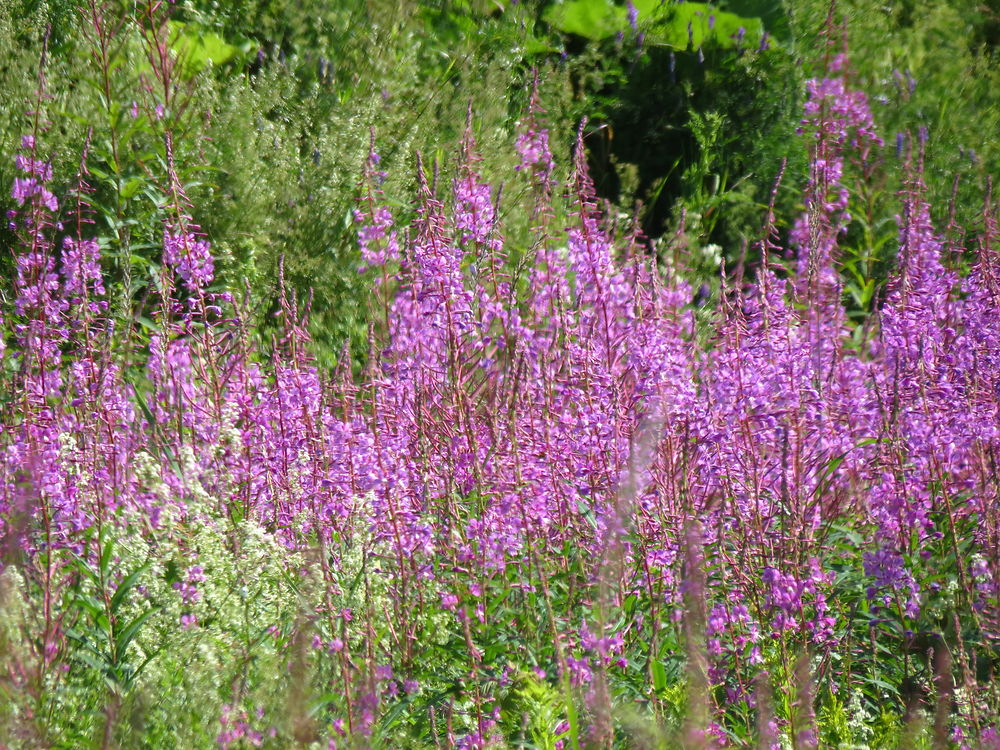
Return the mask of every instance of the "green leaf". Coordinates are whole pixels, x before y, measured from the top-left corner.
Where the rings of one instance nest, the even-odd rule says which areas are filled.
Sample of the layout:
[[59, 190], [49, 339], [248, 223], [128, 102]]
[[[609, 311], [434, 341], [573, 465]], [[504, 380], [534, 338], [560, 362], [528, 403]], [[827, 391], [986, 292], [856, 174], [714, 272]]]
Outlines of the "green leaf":
[[772, 36], [781, 41], [788, 41], [791, 37], [791, 30], [788, 15], [784, 8], [784, 4], [768, 0], [728, 0], [727, 6], [731, 12], [749, 17], [755, 17], [761, 21], [764, 29]]
[[625, 8], [614, 5], [610, 0], [571, 0], [564, 3], [549, 6], [543, 15], [543, 20], [561, 32], [578, 36], [597, 41], [613, 36], [627, 24], [627, 12]]
[[82, 632], [76, 628], [67, 628], [63, 631], [67, 638], [96, 654], [100, 654], [98, 649], [91, 640], [86, 633]]
[[309, 705], [307, 710], [307, 714], [309, 717], [313, 717], [328, 705], [333, 703], [342, 697], [341, 695], [332, 693], [326, 693], [312, 700]]
[[412, 697], [408, 697], [392, 706], [382, 719], [380, 723], [380, 730], [383, 731], [390, 729], [398, 723], [404, 712], [412, 701]]
[[653, 687], [656, 692], [661, 692], [667, 687], [667, 677], [665, 669], [662, 662], [655, 658], [651, 665], [651, 669], [653, 681]]
[[77, 570], [96, 584], [100, 586], [100, 574], [87, 561], [74, 554], [72, 556], [76, 564]]
[[756, 45], [765, 31], [759, 18], [744, 17], [730, 12], [721, 11], [705, 3], [686, 2], [675, 5], [660, 5], [663, 20], [656, 22], [650, 38], [656, 42], [680, 49], [697, 49], [710, 42], [723, 49], [734, 48], [742, 28], [743, 45]]
[[107, 579], [110, 573], [110, 568], [114, 550], [114, 546], [113, 539], [109, 539], [105, 544], [99, 561], [99, 568], [105, 580]]
[[121, 190], [121, 197], [126, 200], [130, 199], [135, 196], [146, 183], [145, 179], [137, 177], [132, 177]]
[[99, 672], [106, 675], [112, 671], [110, 665], [105, 661], [100, 661], [88, 652], [83, 651], [75, 654], [75, 658]]
[[209, 65], [222, 65], [232, 60], [241, 53], [241, 49], [228, 43], [216, 33], [203, 30], [196, 24], [188, 24], [170, 20], [171, 45], [180, 60], [185, 75], [190, 76], [196, 75]]
[[556, 47], [546, 40], [531, 35], [524, 43], [523, 51], [526, 57], [543, 56], [549, 55], [560, 51]]
[[577, 510], [584, 518], [595, 530], [598, 529], [598, 523], [595, 515], [593, 511], [582, 499], [577, 499]]
[[[147, 317], [139, 314], [135, 319], [137, 323], [147, 330], [156, 332], [158, 330], [158, 326], [151, 320]], [[148, 412], [147, 417], [151, 416], [148, 405], [147, 406], [143, 400], [138, 401], [145, 407], [144, 413]]]
[[119, 657], [123, 656], [128, 647], [146, 621], [161, 608], [153, 607], [148, 610], [136, 618], [119, 633], [116, 639], [115, 644], [116, 650]]
[[138, 580], [140, 576], [150, 568], [151, 563], [146, 563], [127, 576], [117, 588], [109, 603], [109, 607], [112, 614], [116, 613], [124, 598], [134, 586]]

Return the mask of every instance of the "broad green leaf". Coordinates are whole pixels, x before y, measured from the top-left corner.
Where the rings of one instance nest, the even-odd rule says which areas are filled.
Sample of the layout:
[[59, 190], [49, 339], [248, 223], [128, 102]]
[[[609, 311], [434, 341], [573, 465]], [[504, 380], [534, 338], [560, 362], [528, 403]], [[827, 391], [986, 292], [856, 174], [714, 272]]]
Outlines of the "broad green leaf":
[[180, 60], [186, 75], [191, 76], [195, 75], [211, 64], [217, 66], [228, 62], [241, 53], [240, 48], [230, 44], [217, 34], [203, 29], [196, 24], [187, 24], [175, 21], [169, 22], [171, 34], [171, 46]]
[[121, 191], [121, 197], [127, 200], [135, 196], [146, 183], [146, 179], [135, 177], [129, 180], [124, 186]]
[[653, 682], [653, 686], [655, 691], [659, 692], [665, 689], [667, 684], [667, 676], [662, 662], [654, 658], [651, 667]]
[[575, 35], [596, 41], [613, 36], [627, 24], [627, 12], [624, 7], [616, 6], [609, 0], [570, 0], [563, 3], [549, 6], [542, 17], [545, 21], [563, 33]]
[[140, 576], [148, 570], [151, 564], [147, 563], [134, 571], [125, 578], [116, 590], [110, 601], [109, 606], [111, 612], [116, 613], [124, 598], [134, 586], [138, 580]]
[[159, 611], [159, 607], [152, 607], [136, 618], [118, 634], [115, 645], [119, 657], [123, 656], [128, 647], [137, 634], [144, 623], [154, 614]]

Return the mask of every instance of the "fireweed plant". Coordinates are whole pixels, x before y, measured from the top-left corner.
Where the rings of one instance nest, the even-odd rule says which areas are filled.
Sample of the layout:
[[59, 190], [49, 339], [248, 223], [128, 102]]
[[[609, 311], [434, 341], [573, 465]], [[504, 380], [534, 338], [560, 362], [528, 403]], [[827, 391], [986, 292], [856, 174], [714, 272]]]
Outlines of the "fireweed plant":
[[615, 229], [597, 205], [580, 142], [571, 178], [559, 182], [542, 111], [534, 99], [515, 145], [521, 159], [507, 186], [531, 195], [532, 243], [518, 248], [504, 240], [501, 189], [482, 181], [470, 117], [450, 186], [417, 157], [413, 219], [399, 222], [379, 191], [385, 176], [373, 140], [353, 217], [373, 293], [370, 355], [364, 373], [320, 372], [310, 354], [305, 304], [281, 295], [281, 336], [262, 343], [245, 324], [248, 301], [214, 287], [216, 258], [191, 216], [173, 165], [168, 128], [160, 273], [149, 309], [154, 333], [119, 324], [107, 302], [100, 245], [91, 237], [85, 152], [75, 189], [57, 196], [43, 147], [46, 123], [37, 114], [16, 158], [15, 273], [4, 293], [0, 342], [3, 388], [0, 434], [0, 744], [12, 747], [753, 747], [999, 747], [995, 672], [1000, 634], [1000, 517], [997, 476], [1000, 394], [1000, 264], [995, 206], [988, 195], [972, 269], [962, 276], [931, 224], [921, 173], [921, 140], [908, 144], [909, 179], [900, 195], [898, 263], [860, 347], [850, 333], [837, 261], [850, 198], [842, 176], [848, 160], [863, 164], [882, 147], [864, 95], [847, 87], [840, 56], [812, 83], [801, 129], [812, 155], [802, 214], [782, 249], [769, 214], [753, 279], [727, 276], [711, 324], [697, 326], [680, 251], [668, 267], [654, 267], [636, 228]]

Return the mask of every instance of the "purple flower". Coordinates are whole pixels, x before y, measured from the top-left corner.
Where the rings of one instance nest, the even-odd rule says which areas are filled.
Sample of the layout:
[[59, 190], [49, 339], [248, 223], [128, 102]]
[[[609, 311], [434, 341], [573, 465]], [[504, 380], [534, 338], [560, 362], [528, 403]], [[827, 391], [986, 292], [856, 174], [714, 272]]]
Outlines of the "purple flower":
[[627, 13], [628, 23], [633, 31], [638, 31], [638, 20], [639, 14], [638, 10], [632, 1], [633, 0], [626, 0]]
[[96, 240], [90, 239], [75, 240], [71, 237], [65, 237], [62, 258], [62, 269], [65, 293], [70, 297], [77, 298], [91, 294], [104, 295], [103, 277], [100, 262], [100, 249]]
[[176, 232], [164, 229], [163, 242], [163, 261], [173, 268], [193, 293], [211, 284], [214, 278], [214, 263], [209, 243], [196, 237], [191, 231]]

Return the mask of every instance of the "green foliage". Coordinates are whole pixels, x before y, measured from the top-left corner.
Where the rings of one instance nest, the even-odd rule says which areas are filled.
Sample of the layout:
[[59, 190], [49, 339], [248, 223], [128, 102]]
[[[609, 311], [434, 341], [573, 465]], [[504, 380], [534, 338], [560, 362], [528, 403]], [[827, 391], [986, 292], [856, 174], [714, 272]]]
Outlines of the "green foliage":
[[197, 23], [187, 23], [176, 21], [169, 21], [169, 44], [181, 62], [182, 75], [189, 77], [194, 76], [211, 66], [233, 65], [244, 64], [253, 48], [251, 40], [245, 40], [238, 46], [229, 43], [218, 34], [210, 30], [202, 28]]
[[[456, 140], [470, 99], [486, 164], [505, 164], [497, 157], [524, 105], [531, 66], [543, 68], [542, 106], [550, 113], [557, 156], [568, 157], [571, 129], [584, 115], [590, 118], [586, 141], [598, 190], [623, 211], [642, 201], [643, 228], [651, 238], [682, 231], [696, 258], [692, 274], [714, 286], [718, 260], [737, 261], [759, 232], [764, 205], [783, 160], [789, 161], [778, 201], [778, 229], [786, 229], [797, 208], [789, 197], [805, 175], [805, 150], [796, 138], [803, 79], [821, 73], [827, 48], [816, 37], [828, 14], [825, 0], [788, 4], [735, 0], [719, 4], [636, 2], [638, 36], [630, 26], [626, 3], [592, 0], [501, 5], [483, 2], [411, 3], [394, 0], [352, 0], [347, 3], [189, 0], [172, 7], [171, 42], [190, 96], [185, 112], [169, 112], [167, 122], [152, 121], [155, 98], [131, 116], [146, 64], [136, 34], [127, 22], [109, 58], [110, 81], [102, 80], [81, 3], [6, 0], [0, 18], [0, 82], [11, 100], [24, 104], [0, 112], [0, 203], [9, 208], [10, 163], [33, 95], [44, 33], [50, 27], [46, 86], [57, 182], [71, 184], [90, 128], [90, 174], [104, 255], [115, 268], [116, 307], [123, 316], [147, 298], [156, 280], [165, 183], [162, 131], [176, 130], [174, 162], [221, 260], [220, 279], [239, 288], [245, 277], [262, 300], [255, 321], [267, 326], [277, 308], [278, 263], [284, 257], [286, 281], [304, 301], [312, 293], [312, 329], [322, 365], [334, 364], [347, 342], [357, 363], [365, 356], [369, 310], [350, 219], [354, 187], [373, 126], [389, 177], [388, 196], [404, 196], [413, 150], [448, 161], [438, 144]], [[853, 71], [876, 103], [876, 119], [885, 133], [927, 126], [926, 159], [931, 201], [943, 226], [957, 176], [956, 224], [975, 225], [984, 179], [1000, 166], [990, 134], [998, 122], [995, 33], [976, 3], [923, 0], [883, 7], [868, 0], [852, 0], [837, 7], [847, 25]], [[889, 143], [879, 173], [853, 177], [852, 225], [848, 228], [845, 288], [857, 318], [873, 307], [894, 254], [895, 229], [889, 202], [903, 179]], [[131, 13], [129, 4], [108, 3], [109, 22]], [[765, 31], [771, 45], [759, 49]]]
[[[920, 129], [926, 129], [926, 141], [923, 147], [929, 201], [937, 227], [947, 228], [954, 184], [958, 179], [958, 191], [954, 203], [956, 224], [968, 228], [978, 224], [986, 178], [999, 172], [1000, 158], [994, 133], [1000, 125], [999, 63], [994, 12], [971, 0], [917, 0], [888, 4], [857, 0], [837, 3], [837, 19], [843, 19], [847, 35], [849, 66], [856, 83], [870, 96], [876, 123], [887, 136], [886, 159], [887, 181], [882, 186], [886, 200], [877, 202], [879, 218], [891, 216], [886, 204], [902, 183], [901, 165], [895, 153], [894, 134], [907, 133], [918, 142]], [[815, 75], [823, 70], [825, 45], [818, 37], [829, 4], [823, 0], [787, 5], [795, 42]]]
[[[766, 27], [763, 19], [700, 3], [636, 2], [637, 30], [630, 29], [625, 7], [587, 0], [550, 5], [543, 16], [564, 36], [580, 116], [591, 118], [586, 140], [590, 164], [599, 194], [627, 210], [640, 201], [643, 230], [653, 238], [683, 230], [691, 250], [717, 245], [722, 251], [713, 266], [691, 268], [699, 281], [714, 281], [722, 254], [733, 261], [759, 232], [763, 206], [784, 160], [790, 160], [789, 183], [797, 183], [794, 167], [804, 167], [804, 154], [793, 135], [801, 108], [800, 91], [802, 80], [789, 45], [779, 43], [761, 44]], [[772, 10], [766, 18], [777, 27], [786, 22], [783, 13]], [[781, 212], [792, 209], [782, 196]], [[604, 8], [600, 23], [590, 20]], [[581, 33], [586, 24], [597, 31]]]
[[544, 20], [563, 33], [572, 34], [592, 40], [599, 41], [613, 36], [627, 26], [626, 9], [608, 0], [569, 0], [568, 2], [553, 4], [548, 7], [543, 15]]
[[[311, 295], [311, 327], [323, 365], [337, 360], [347, 341], [357, 358], [367, 353], [368, 281], [357, 273], [360, 265], [352, 216], [358, 179], [369, 148], [369, 129], [373, 129], [388, 181], [383, 187], [390, 201], [400, 204], [410, 185], [414, 151], [419, 150], [428, 162], [439, 161], [445, 186], [450, 175], [451, 154], [440, 151], [440, 144], [458, 141], [469, 104], [475, 113], [475, 128], [484, 161], [510, 171], [487, 175], [503, 180], [514, 173], [505, 148], [527, 101], [525, 51], [535, 40], [529, 14], [512, 10], [499, 18], [460, 4], [447, 11], [424, 6], [355, 3], [317, 5], [314, 27], [300, 40], [276, 49], [264, 47], [261, 62], [241, 77], [206, 82], [199, 106], [212, 113], [206, 133], [205, 156], [214, 169], [210, 183], [196, 193], [197, 218], [218, 247], [233, 258], [235, 272], [245, 274], [264, 302], [256, 322], [269, 326], [277, 307], [278, 270], [283, 258], [286, 281], [304, 300]], [[557, 74], [545, 83], [544, 91], [559, 93], [561, 76]], [[310, 47], [304, 42], [315, 34], [321, 41]]]
[[[168, 219], [171, 163], [195, 212], [194, 218], [214, 244], [219, 281], [237, 289], [247, 280], [261, 303], [253, 312], [265, 340], [277, 308], [279, 271], [283, 259], [285, 281], [302, 301], [311, 297], [311, 326], [321, 364], [336, 363], [346, 342], [357, 358], [367, 353], [368, 291], [360, 267], [351, 210], [372, 127], [390, 179], [384, 188], [390, 198], [408, 193], [414, 150], [439, 163], [448, 180], [452, 154], [440, 152], [440, 143], [457, 142], [469, 103], [473, 106], [480, 152], [500, 168], [499, 181], [514, 173], [505, 146], [527, 101], [526, 51], [548, 49], [533, 34], [534, 22], [526, 9], [494, 16], [490, 10], [460, 4], [450, 8], [357, 0], [344, 4], [251, 2], [236, 4], [185, 3], [173, 7], [167, 40], [176, 59], [177, 105], [159, 113], [157, 88], [145, 85], [151, 73], [134, 8], [128, 4], [98, 3], [104, 24], [118, 30], [108, 50], [101, 50], [85, 3], [66, 7], [80, 29], [46, 58], [45, 114], [52, 126], [42, 141], [55, 158], [56, 185], [73, 184], [84, 146], [88, 142], [89, 185], [103, 257], [110, 271], [116, 311], [131, 325], [145, 317], [142, 308], [155, 291], [164, 219]], [[26, 16], [21, 4], [8, 0], [10, 25], [0, 27], [0, 46], [5, 52], [0, 78], [19, 106], [3, 110], [0, 126], [0, 208], [11, 209], [12, 156], [28, 124], [18, 113], [32, 109], [45, 28], [58, 12], [43, 6]], [[566, 87], [563, 74], [551, 74], [542, 90], [556, 95], [552, 112], [556, 130], [570, 122], [559, 117], [558, 97]], [[172, 132], [170, 160], [163, 135]]]
[[[655, 44], [664, 44], [682, 51], [692, 45], [696, 49], [708, 44], [729, 48], [737, 47], [740, 31], [748, 44], [758, 44], [764, 29], [760, 18], [746, 17], [716, 8], [706, 3], [686, 2], [679, 4], [667, 4], [652, 0], [640, 0], [634, 4], [637, 22], [649, 30], [649, 40]], [[547, 5], [542, 18], [561, 33], [575, 35], [593, 41], [602, 41], [628, 32], [630, 24], [628, 8], [608, 0], [568, 0]]]
[[130, 647], [144, 625], [157, 611], [156, 607], [146, 608], [133, 618], [124, 618], [123, 614], [134, 588], [152, 565], [148, 562], [129, 572], [116, 584], [113, 579], [114, 538], [96, 546], [100, 553], [95, 564], [79, 557], [73, 558], [77, 582], [67, 607], [78, 614], [70, 619], [75, 624], [64, 631], [66, 636], [76, 644], [75, 655], [83, 664], [97, 671], [113, 695], [119, 697], [130, 692], [146, 666], [156, 656], [154, 651], [139, 664], [133, 663]]

